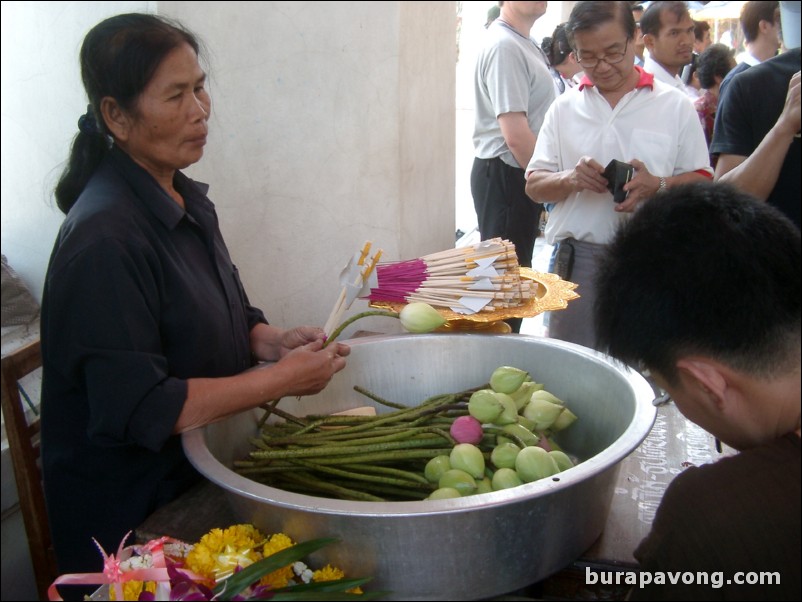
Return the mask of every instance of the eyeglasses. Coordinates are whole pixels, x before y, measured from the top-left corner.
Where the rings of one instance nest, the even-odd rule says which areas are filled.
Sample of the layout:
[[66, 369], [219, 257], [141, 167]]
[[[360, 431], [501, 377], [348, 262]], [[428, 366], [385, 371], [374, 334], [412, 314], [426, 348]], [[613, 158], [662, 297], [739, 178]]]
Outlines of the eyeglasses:
[[586, 69], [595, 69], [602, 61], [610, 65], [621, 63], [625, 57], [630, 38], [626, 38], [624, 49], [622, 52], [617, 52], [609, 53], [600, 58], [594, 56], [590, 57], [582, 57], [577, 51], [576, 56], [577, 61]]

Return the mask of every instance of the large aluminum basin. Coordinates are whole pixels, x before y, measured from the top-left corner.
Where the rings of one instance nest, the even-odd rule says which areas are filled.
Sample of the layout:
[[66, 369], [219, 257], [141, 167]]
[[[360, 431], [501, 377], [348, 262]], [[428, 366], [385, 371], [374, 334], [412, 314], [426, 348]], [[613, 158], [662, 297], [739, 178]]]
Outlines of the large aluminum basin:
[[606, 524], [620, 461], [634, 450], [648, 434], [656, 417], [651, 386], [638, 374], [620, 366], [589, 349], [564, 342], [522, 335], [437, 334], [369, 337], [347, 341], [353, 349], [345, 370], [336, 375], [329, 387], [318, 396], [282, 400], [281, 408], [298, 415], [339, 411], [372, 403], [351, 389], [358, 384], [385, 398], [413, 405], [434, 394], [459, 391], [486, 383], [495, 367], [509, 365], [524, 369], [566, 403], [580, 417], [557, 441], [584, 462], [552, 478], [493, 493], [448, 500], [404, 502], [366, 502], [344, 501], [291, 493], [254, 482], [229, 470], [234, 460], [243, 458], [251, 448], [248, 439], [256, 433], [255, 423], [261, 411], [242, 414], [185, 434], [183, 441], [189, 459], [205, 477], [226, 489], [236, 516], [268, 533], [284, 532], [297, 541], [333, 536], [341, 540], [312, 556], [314, 566], [330, 563], [343, 569], [348, 576], [374, 576], [369, 588], [392, 591], [391, 600], [468, 600], [495, 596], [530, 585], [567, 566], [594, 543]]

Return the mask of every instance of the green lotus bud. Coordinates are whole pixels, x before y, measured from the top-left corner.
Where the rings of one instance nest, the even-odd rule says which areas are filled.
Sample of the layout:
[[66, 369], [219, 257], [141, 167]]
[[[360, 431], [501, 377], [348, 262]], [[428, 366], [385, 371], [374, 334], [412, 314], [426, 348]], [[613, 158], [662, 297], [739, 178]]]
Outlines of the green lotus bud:
[[517, 410], [521, 410], [531, 399], [531, 394], [538, 390], [542, 390], [544, 385], [533, 381], [529, 381], [523, 383], [515, 392], [510, 395], [515, 403]]
[[450, 454], [450, 460], [451, 468], [464, 471], [476, 479], [481, 479], [484, 474], [485, 464], [484, 457], [479, 448], [472, 444], [465, 443], [455, 445]]
[[523, 484], [516, 471], [510, 468], [501, 468], [495, 472], [492, 481], [493, 490], [497, 491], [518, 486]]
[[517, 422], [526, 428], [530, 431], [536, 430], [536, 423], [522, 415], [519, 415]]
[[502, 426], [508, 424], [512, 424], [518, 422], [518, 415], [516, 405], [510, 396], [503, 393], [493, 393], [500, 402], [501, 402], [503, 409], [501, 413], [493, 422], [494, 424]]
[[554, 460], [560, 472], [567, 470], [573, 467], [574, 465], [570, 458], [563, 451], [557, 450], [554, 450], [547, 452]]
[[530, 397], [530, 401], [534, 399], [538, 399], [562, 406], [565, 406], [564, 402], [545, 389], [539, 389], [541, 390], [534, 391]]
[[430, 332], [445, 324], [446, 320], [436, 309], [427, 303], [417, 302], [413, 302], [406, 305], [399, 313], [399, 318], [404, 328], [408, 331], [414, 333], [425, 333]]
[[521, 448], [512, 443], [503, 443], [495, 447], [491, 453], [491, 463], [498, 468], [514, 468], [515, 464], [515, 460]]
[[532, 482], [550, 476], [559, 472], [555, 459], [548, 454], [543, 448], [535, 446], [523, 448], [516, 458], [515, 469], [519, 477], [525, 482]]
[[444, 473], [452, 468], [450, 462], [449, 456], [443, 455], [439, 455], [429, 460], [426, 465], [424, 471], [424, 476], [429, 482], [438, 483], [440, 478]]
[[528, 446], [537, 445], [539, 441], [539, 437], [529, 430], [520, 424], [516, 423], [515, 424], [503, 425], [502, 430], [508, 433], [516, 436], [523, 441], [524, 444]]
[[450, 469], [442, 475], [438, 483], [438, 488], [453, 488], [458, 490], [462, 496], [469, 495], [475, 492], [477, 485], [475, 479], [465, 471], [457, 469]]
[[457, 498], [461, 497], [461, 493], [457, 489], [449, 487], [442, 487], [444, 488], [439, 488], [430, 494], [430, 495], [427, 499], [431, 500], [446, 499]]
[[477, 482], [477, 487], [475, 493], [478, 494], [484, 493], [488, 493], [493, 491], [492, 482], [489, 477], [485, 476], [483, 479]]
[[490, 381], [490, 385], [493, 390], [500, 393], [509, 394], [515, 392], [523, 383], [528, 376], [528, 372], [509, 366], [503, 366], [496, 369], [491, 376]]
[[468, 408], [469, 414], [475, 418], [481, 423], [491, 423], [498, 418], [504, 409], [502, 402], [496, 396], [492, 390], [488, 389], [483, 389], [473, 393], [469, 399]]
[[555, 404], [540, 398], [534, 398], [537, 394], [543, 391], [534, 392], [533, 398], [525, 408], [523, 412], [524, 417], [535, 422], [535, 430], [544, 430], [550, 427], [556, 419], [560, 413], [564, 410], [563, 406]]
[[562, 412], [558, 416], [554, 422], [551, 426], [551, 430], [555, 432], [561, 431], [569, 426], [575, 422], [579, 418], [568, 409], [569, 408], [564, 408]]

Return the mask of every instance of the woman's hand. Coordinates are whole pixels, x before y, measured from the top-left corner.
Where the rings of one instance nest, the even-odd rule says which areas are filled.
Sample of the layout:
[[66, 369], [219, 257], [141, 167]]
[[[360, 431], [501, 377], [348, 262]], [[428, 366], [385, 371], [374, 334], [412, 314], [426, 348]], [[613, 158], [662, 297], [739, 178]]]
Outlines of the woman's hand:
[[[322, 345], [326, 338], [324, 332], [321, 328], [309, 326], [303, 326], [290, 329], [283, 329], [261, 323], [251, 329], [250, 338], [251, 351], [259, 361], [278, 361], [293, 350], [318, 340]], [[345, 356], [348, 352], [339, 352], [338, 355]], [[340, 345], [338, 349], [347, 349], [347, 346]]]
[[324, 342], [326, 337], [323, 329], [317, 327], [307, 326], [302, 326], [291, 329], [284, 330], [280, 338], [279, 347], [279, 356], [283, 357], [291, 351], [296, 348], [318, 340]]
[[[287, 396], [311, 395], [320, 392], [346, 364], [345, 358], [350, 352], [350, 346], [334, 343], [323, 349], [323, 338], [316, 338], [316, 329], [297, 329], [286, 331], [260, 324], [251, 331], [252, 344], [256, 339], [257, 349], [278, 353], [279, 345], [297, 345], [288, 351], [275, 363], [261, 365], [234, 376], [215, 378], [193, 378], [188, 380], [187, 399], [174, 428], [176, 434], [211, 423], [236, 413], [256, 407], [268, 401]], [[295, 344], [310, 336], [314, 339], [304, 344]]]
[[322, 337], [287, 351], [279, 362], [270, 368], [283, 384], [284, 395], [309, 395], [318, 393], [326, 386], [334, 375], [345, 367], [346, 363], [345, 357], [350, 353], [350, 347], [339, 343], [334, 343], [324, 349]]

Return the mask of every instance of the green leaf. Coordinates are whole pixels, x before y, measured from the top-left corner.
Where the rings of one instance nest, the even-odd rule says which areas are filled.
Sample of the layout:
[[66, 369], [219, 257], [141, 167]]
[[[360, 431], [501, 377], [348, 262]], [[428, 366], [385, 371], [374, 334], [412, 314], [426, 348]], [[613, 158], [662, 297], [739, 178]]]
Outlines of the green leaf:
[[289, 592], [277, 593], [270, 598], [271, 601], [279, 602], [286, 601], [290, 602], [297, 601], [357, 601], [378, 599], [387, 595], [390, 592], [369, 592], [361, 594], [356, 594], [341, 592], [310, 592], [293, 593]]
[[289, 565], [306, 557], [310, 554], [332, 543], [340, 541], [334, 538], [321, 538], [301, 543], [273, 554], [257, 562], [252, 564], [219, 583], [212, 590], [219, 600], [229, 600], [257, 581], [263, 576]]
[[274, 590], [276, 593], [285, 592], [324, 591], [331, 592], [346, 592], [347, 590], [362, 586], [372, 579], [371, 578], [354, 578], [315, 582], [292, 585]]

